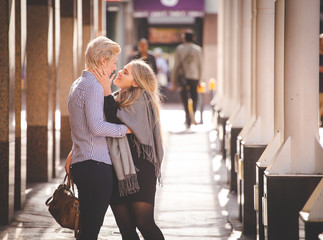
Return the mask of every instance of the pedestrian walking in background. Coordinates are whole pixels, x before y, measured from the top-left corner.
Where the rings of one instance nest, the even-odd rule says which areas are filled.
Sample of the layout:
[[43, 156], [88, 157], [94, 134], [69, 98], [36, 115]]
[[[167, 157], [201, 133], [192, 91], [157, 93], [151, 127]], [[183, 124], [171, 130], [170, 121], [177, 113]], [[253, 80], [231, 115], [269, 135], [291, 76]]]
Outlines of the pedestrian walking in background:
[[[190, 128], [192, 122], [195, 122], [195, 119], [191, 119], [190, 116], [188, 104], [188, 92], [190, 93], [190, 97], [193, 102], [193, 116], [194, 118], [197, 107], [198, 96], [197, 89], [202, 76], [202, 48], [193, 42], [193, 31], [189, 30], [185, 32], [184, 42], [177, 47], [175, 53], [174, 65], [171, 76], [171, 91], [177, 88], [180, 89], [180, 96], [184, 107], [186, 118], [185, 124], [187, 128]], [[179, 77], [178, 79], [180, 69], [184, 71], [185, 80], [184, 84], [179, 82]]]
[[162, 52], [163, 52], [161, 48], [155, 48], [154, 51], [154, 55], [156, 60], [157, 72], [157, 78], [160, 90], [163, 96], [166, 92], [166, 89], [168, 85], [168, 78], [169, 70], [168, 63], [165, 58], [162, 57]]
[[[118, 44], [105, 37], [101, 36], [91, 41], [88, 45], [85, 54], [86, 69], [82, 73], [82, 74], [73, 84], [70, 91], [68, 101], [68, 107], [70, 118], [71, 133], [73, 144], [71, 152], [67, 158], [65, 166], [66, 172], [72, 175], [74, 182], [77, 186], [80, 205], [80, 240], [97, 240], [98, 235], [111, 199], [113, 180], [110, 154], [107, 146], [106, 137], [123, 137], [129, 129], [124, 125], [109, 123], [105, 121], [103, 111], [105, 94], [111, 94], [111, 89], [107, 88], [103, 89], [93, 74], [93, 69], [97, 67], [102, 67], [109, 77], [116, 68], [116, 63], [120, 48]], [[111, 86], [112, 77], [107, 79]]]
[[[131, 130], [132, 134], [127, 134], [127, 137], [119, 139], [113, 138], [108, 138], [108, 144], [115, 172], [114, 179], [114, 185], [111, 203], [111, 207], [121, 234], [123, 240], [138, 240], [140, 239], [136, 231], [137, 227], [146, 240], [163, 240], [164, 236], [156, 224], [154, 218], [154, 208], [157, 178], [160, 180], [161, 175], [160, 171], [163, 157], [163, 151], [159, 112], [160, 104], [160, 98], [158, 90], [156, 77], [150, 66], [142, 60], [133, 60], [122, 69], [118, 74], [114, 82], [121, 90], [114, 94], [105, 97], [104, 109], [107, 121], [126, 124]], [[108, 80], [109, 75], [104, 72], [99, 70], [96, 76], [103, 86], [109, 85]]]
[[131, 58], [129, 60], [137, 59], [141, 59], [150, 65], [150, 66], [153, 70], [156, 75], [158, 71], [157, 70], [156, 60], [152, 52], [150, 50], [149, 52], [149, 47], [148, 40], [144, 38], [141, 38], [137, 45], [138, 52]]

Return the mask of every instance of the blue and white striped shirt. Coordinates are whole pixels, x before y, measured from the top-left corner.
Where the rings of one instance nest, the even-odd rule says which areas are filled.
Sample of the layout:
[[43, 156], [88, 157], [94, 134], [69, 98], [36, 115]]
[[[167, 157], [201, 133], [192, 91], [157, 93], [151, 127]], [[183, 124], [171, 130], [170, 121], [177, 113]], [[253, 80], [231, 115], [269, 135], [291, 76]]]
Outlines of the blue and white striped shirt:
[[83, 71], [81, 77], [73, 83], [69, 94], [68, 103], [68, 108], [70, 116], [70, 120], [71, 134], [73, 143], [72, 152], [72, 164], [90, 159], [106, 163], [111, 165], [111, 161], [108, 148], [107, 146], [106, 137], [121, 137], [125, 136], [128, 129], [125, 125], [119, 125], [106, 122], [103, 111], [104, 107], [104, 92], [102, 87], [93, 74], [87, 71]]

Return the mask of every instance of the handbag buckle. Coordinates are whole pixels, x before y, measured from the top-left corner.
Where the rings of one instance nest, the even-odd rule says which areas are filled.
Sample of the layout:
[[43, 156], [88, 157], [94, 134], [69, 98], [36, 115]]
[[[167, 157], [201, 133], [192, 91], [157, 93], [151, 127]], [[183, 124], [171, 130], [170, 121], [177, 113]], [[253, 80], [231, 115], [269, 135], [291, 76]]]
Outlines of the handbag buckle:
[[78, 202], [74, 202], [74, 206], [76, 209], [77, 213], [81, 212], [79, 210], [79, 203]]

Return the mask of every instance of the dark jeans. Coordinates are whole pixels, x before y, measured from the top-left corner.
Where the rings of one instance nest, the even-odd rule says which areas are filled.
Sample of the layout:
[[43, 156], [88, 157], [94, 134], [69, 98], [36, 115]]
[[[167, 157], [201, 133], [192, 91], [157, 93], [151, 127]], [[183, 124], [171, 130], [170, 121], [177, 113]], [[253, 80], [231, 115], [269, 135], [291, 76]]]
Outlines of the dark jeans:
[[71, 171], [73, 178], [78, 190], [78, 195], [80, 203], [80, 229], [81, 233], [80, 240], [97, 240], [98, 235], [104, 219], [105, 214], [110, 203], [113, 183], [112, 174], [112, 166], [107, 164], [92, 160], [89, 160], [74, 164], [73, 163]]
[[[197, 108], [197, 104], [198, 98], [197, 88], [199, 81], [195, 80], [187, 79], [187, 83], [186, 88], [183, 88], [180, 93], [181, 99], [184, 107], [186, 118], [186, 123], [189, 127], [191, 125], [191, 121], [189, 113], [188, 104], [188, 90], [190, 93], [190, 98], [192, 99], [193, 103], [193, 111], [195, 115], [195, 113]], [[189, 86], [189, 90], [188, 88]]]

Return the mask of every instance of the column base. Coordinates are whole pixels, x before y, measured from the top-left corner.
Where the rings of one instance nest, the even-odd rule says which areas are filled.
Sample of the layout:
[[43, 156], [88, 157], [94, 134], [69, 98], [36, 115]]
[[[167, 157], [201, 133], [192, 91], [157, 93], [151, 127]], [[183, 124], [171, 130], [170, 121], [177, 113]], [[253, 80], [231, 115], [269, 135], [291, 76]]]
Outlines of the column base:
[[258, 189], [254, 192], [255, 196], [254, 196], [257, 203], [255, 203], [256, 216], [257, 240], [263, 240], [265, 239], [264, 234], [263, 215], [262, 214], [263, 212], [262, 199], [264, 191], [263, 192], [264, 186], [264, 180], [263, 182], [264, 176], [264, 172], [266, 169], [266, 167], [260, 167], [257, 163], [256, 168], [256, 189]]
[[323, 230], [323, 222], [312, 222], [304, 220], [300, 215], [299, 220], [299, 235], [301, 239], [310, 240], [314, 239], [318, 239], [318, 237]]
[[226, 158], [225, 140], [226, 132], [226, 122], [228, 119], [228, 117], [221, 117], [221, 114], [219, 114], [218, 117], [218, 124], [219, 138], [221, 142], [221, 149], [223, 160], [227, 159]]
[[302, 209], [322, 177], [317, 175], [290, 175], [286, 176], [276, 175], [270, 175], [264, 174], [264, 196], [263, 201], [265, 204], [263, 211], [265, 224], [265, 230], [264, 232], [266, 240], [276, 240], [299, 239], [299, 213]]
[[256, 164], [260, 157], [264, 151], [267, 145], [259, 144], [242, 144], [242, 171], [239, 171], [242, 181], [241, 183], [242, 187], [241, 195], [242, 203], [242, 213], [243, 233], [247, 235], [256, 235], [256, 213], [254, 209], [254, 186], [256, 183]]
[[237, 172], [235, 160], [235, 156], [237, 151], [237, 138], [242, 128], [228, 127], [230, 129], [225, 133], [227, 134], [228, 142], [230, 142], [230, 146], [228, 146], [226, 154], [227, 158], [226, 159], [226, 163], [228, 179], [228, 183], [230, 187], [230, 191], [237, 192]]
[[27, 182], [47, 182], [49, 179], [49, 169], [52, 170], [52, 165], [49, 165], [48, 146], [48, 131], [46, 126], [27, 126], [27, 150], [28, 148], [27, 155]]
[[[13, 146], [9, 146], [16, 143], [0, 142], [0, 214], [0, 225], [5, 225], [9, 223], [13, 216], [14, 208], [14, 182], [13, 184], [14, 178], [14, 169], [10, 165], [9, 161], [15, 160], [10, 158], [10, 149]], [[14, 145], [13, 148], [14, 150]]]

